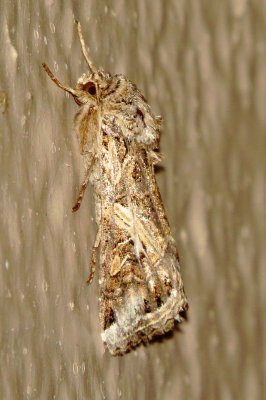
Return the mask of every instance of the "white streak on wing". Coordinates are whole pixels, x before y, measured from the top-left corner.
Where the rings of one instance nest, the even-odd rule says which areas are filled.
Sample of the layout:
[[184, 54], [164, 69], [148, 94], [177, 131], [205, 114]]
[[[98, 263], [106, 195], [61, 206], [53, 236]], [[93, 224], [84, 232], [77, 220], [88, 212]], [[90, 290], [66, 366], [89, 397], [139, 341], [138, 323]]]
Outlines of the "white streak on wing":
[[[145, 243], [148, 248], [152, 250], [155, 255], [156, 253], [159, 259], [164, 251], [164, 240], [160, 241], [160, 235], [157, 236], [159, 241], [155, 244], [151, 234], [145, 227], [141, 221], [136, 215], [132, 209], [125, 207], [118, 203], [115, 203], [114, 210], [116, 218], [116, 222], [119, 227], [126, 230], [134, 241], [136, 255], [139, 256], [140, 252], [145, 253], [142, 243]], [[154, 233], [157, 228], [153, 227]], [[161, 249], [158, 252], [158, 247]]]
[[[139, 260], [141, 253], [146, 255], [147, 262], [141, 264], [144, 269], [149, 288], [153, 292], [155, 287], [155, 283], [153, 277], [153, 265], [161, 259], [164, 249], [160, 242], [154, 243], [151, 233], [145, 227], [141, 221], [134, 212], [134, 208], [125, 207], [118, 203], [115, 203], [114, 208], [115, 217], [117, 225], [122, 229], [128, 232], [134, 243], [134, 253]], [[146, 249], [143, 246], [143, 242], [146, 246]], [[147, 249], [150, 249], [147, 253]]]
[[114, 208], [115, 215], [118, 216], [120, 221], [122, 222], [123, 228], [127, 229], [127, 231], [128, 231], [132, 223], [132, 213], [130, 209], [125, 207], [118, 203], [115, 203]]
[[118, 227], [119, 226], [127, 231], [130, 235], [134, 242], [134, 247], [136, 256], [139, 257], [140, 253], [145, 251], [144, 250], [144, 249], [140, 238], [138, 234], [138, 230], [136, 220], [137, 222], [137, 218], [134, 214], [130, 208], [127, 208], [118, 203], [115, 203], [114, 208], [115, 215], [118, 217], [116, 223], [117, 221]]

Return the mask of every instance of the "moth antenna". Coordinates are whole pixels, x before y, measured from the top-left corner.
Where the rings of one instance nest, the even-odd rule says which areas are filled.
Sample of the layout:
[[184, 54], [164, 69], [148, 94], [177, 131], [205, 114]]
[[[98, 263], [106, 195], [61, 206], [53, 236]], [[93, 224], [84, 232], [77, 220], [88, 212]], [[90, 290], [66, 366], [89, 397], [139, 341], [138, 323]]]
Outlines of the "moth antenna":
[[62, 84], [55, 76], [51, 71], [47, 65], [48, 64], [42, 63], [42, 65], [44, 69], [52, 81], [60, 88], [69, 93], [75, 97], [77, 94], [75, 90], [69, 87]]
[[81, 26], [80, 22], [76, 20], [75, 22], [77, 26], [78, 33], [80, 42], [83, 55], [88, 65], [90, 71], [93, 73], [97, 72], [97, 70], [93, 64], [90, 60], [88, 54], [85, 44], [84, 38], [82, 33]]

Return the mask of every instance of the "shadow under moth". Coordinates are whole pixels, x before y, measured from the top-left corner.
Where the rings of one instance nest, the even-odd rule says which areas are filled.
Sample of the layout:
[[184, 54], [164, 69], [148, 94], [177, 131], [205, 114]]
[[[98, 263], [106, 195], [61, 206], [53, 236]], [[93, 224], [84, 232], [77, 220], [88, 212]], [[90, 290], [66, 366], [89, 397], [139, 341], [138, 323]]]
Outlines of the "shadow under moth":
[[159, 149], [161, 118], [153, 114], [146, 100], [134, 83], [121, 74], [113, 75], [95, 67], [89, 59], [79, 22], [77, 26], [82, 51], [88, 66], [88, 71], [79, 78], [75, 89], [63, 85], [52, 73], [46, 64], [42, 66], [55, 84], [72, 95], [79, 108], [75, 118], [75, 128], [80, 144], [80, 152], [84, 159], [86, 172], [73, 212], [78, 210], [88, 183], [94, 187], [95, 211], [98, 230], [91, 258], [91, 271], [87, 282], [91, 282], [96, 266], [97, 252], [99, 248], [100, 321], [102, 332], [102, 339], [112, 355], [123, 354], [131, 350], [142, 342], [147, 343], [156, 337], [164, 334], [174, 328], [175, 321], [180, 322], [182, 313], [187, 310], [188, 305], [183, 286], [176, 247], [164, 209], [155, 176], [154, 167], [160, 160]]

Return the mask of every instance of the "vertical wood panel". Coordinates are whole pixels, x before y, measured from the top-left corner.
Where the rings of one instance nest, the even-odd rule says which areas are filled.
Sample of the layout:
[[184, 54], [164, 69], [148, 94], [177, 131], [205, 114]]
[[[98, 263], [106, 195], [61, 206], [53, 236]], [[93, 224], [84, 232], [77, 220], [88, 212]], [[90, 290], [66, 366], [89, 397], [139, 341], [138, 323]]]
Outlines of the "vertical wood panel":
[[[0, 32], [1, 42], [0, 91], [7, 95], [8, 107], [0, 116], [1, 186], [1, 244], [0, 295], [1, 336], [0, 391], [2, 399], [160, 399], [174, 400], [223, 399], [262, 399], [265, 372], [265, 309], [265, 276], [263, 272], [265, 225], [265, 191], [263, 169], [265, 154], [265, 114], [266, 94], [265, 7], [262, 2], [238, 0], [222, 2], [206, 0], [194, 1], [68, 1], [24, 1], [10, 2], [3, 0], [0, 6]], [[169, 339], [138, 350], [121, 358], [113, 358], [104, 352], [99, 332], [97, 276], [91, 288], [86, 286], [87, 265], [95, 234], [93, 199], [89, 189], [80, 211], [72, 215], [71, 210], [83, 172], [71, 123], [77, 106], [49, 81], [41, 69], [41, 62], [46, 61], [62, 81], [73, 85], [84, 69], [73, 18], [80, 19], [93, 61], [113, 73], [125, 73], [141, 88], [155, 112], [164, 116], [164, 127], [161, 148], [165, 156], [158, 179], [181, 257], [182, 272], [190, 305], [187, 322]]]

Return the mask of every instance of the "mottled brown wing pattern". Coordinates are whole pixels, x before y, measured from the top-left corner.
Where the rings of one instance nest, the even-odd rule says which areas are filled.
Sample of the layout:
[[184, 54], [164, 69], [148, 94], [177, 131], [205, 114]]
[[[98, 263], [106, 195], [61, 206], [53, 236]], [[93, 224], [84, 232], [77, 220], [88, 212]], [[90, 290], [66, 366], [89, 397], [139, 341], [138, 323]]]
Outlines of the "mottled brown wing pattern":
[[[141, 342], [145, 342], [172, 329], [175, 320], [180, 320], [180, 312], [186, 310], [187, 303], [180, 274], [175, 246], [159, 195], [157, 184], [154, 177], [153, 165], [148, 152], [140, 148], [130, 148], [129, 152], [122, 161], [117, 154], [123, 154], [121, 147], [126, 147], [123, 141], [109, 137], [108, 145], [112, 155], [113, 165], [120, 165], [120, 171], [113, 169], [108, 178], [107, 168], [103, 161], [103, 170], [108, 182], [113, 182], [113, 177], [116, 176], [116, 182], [113, 186], [113, 204], [111, 214], [109, 206], [102, 223], [109, 235], [108, 243], [103, 243], [101, 249], [101, 272], [100, 317], [103, 331], [102, 336], [104, 341], [112, 354], [122, 354], [134, 347]], [[101, 203], [106, 203], [104, 198]]]

